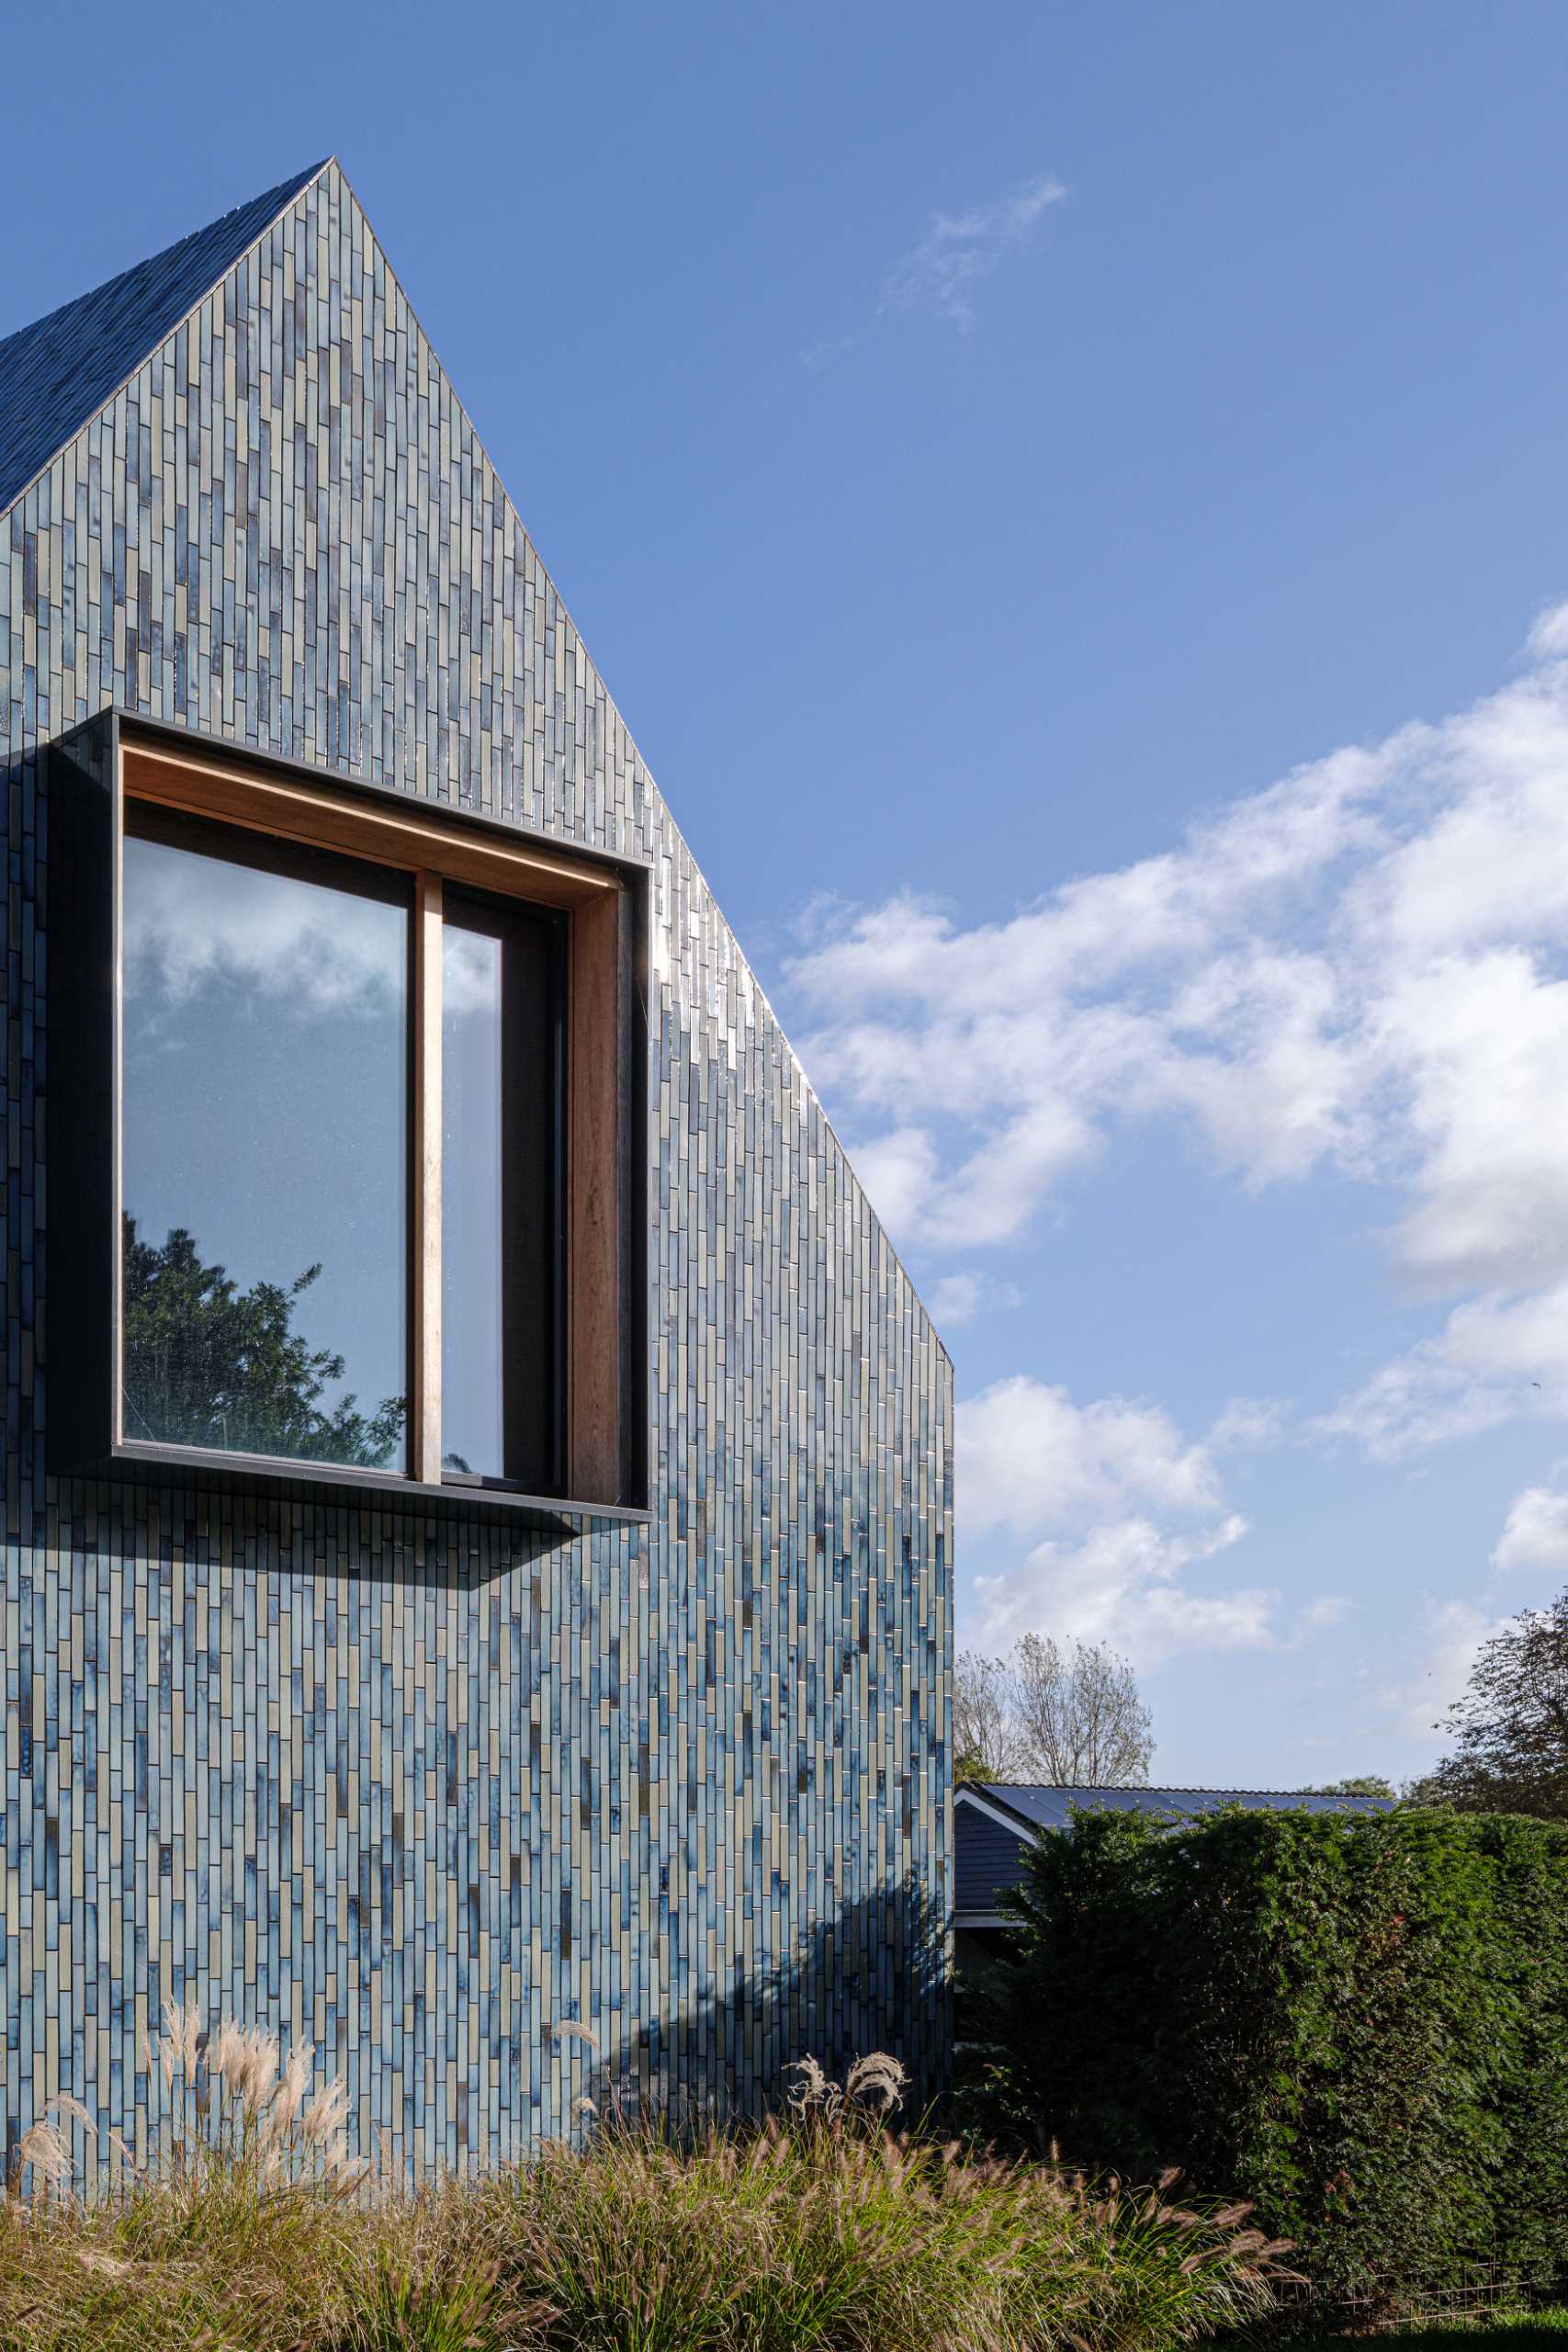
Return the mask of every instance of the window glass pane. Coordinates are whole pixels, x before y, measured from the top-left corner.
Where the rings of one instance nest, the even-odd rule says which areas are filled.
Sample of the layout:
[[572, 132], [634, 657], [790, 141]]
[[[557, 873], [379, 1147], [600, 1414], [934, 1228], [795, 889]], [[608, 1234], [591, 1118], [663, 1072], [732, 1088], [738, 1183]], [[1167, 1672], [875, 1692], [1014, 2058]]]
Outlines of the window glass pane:
[[446, 1473], [499, 1478], [544, 1493], [558, 1488], [558, 1384], [559, 1256], [557, 1234], [558, 1119], [558, 927], [547, 916], [447, 888], [443, 947], [443, 1243], [442, 1452]]
[[130, 807], [124, 844], [123, 1437], [389, 1470], [406, 1469], [410, 895], [406, 882], [321, 853], [291, 850], [241, 832]]

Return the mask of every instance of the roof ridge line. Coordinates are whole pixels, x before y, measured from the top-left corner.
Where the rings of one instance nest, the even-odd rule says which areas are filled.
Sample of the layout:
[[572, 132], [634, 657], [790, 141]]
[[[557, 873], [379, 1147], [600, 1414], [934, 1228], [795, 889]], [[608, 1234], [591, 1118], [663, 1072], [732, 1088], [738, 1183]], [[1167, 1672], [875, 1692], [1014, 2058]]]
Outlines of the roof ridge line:
[[1097, 1793], [1159, 1794], [1316, 1795], [1325, 1792], [1311, 1787], [1274, 1787], [1255, 1783], [1245, 1787], [1215, 1783], [1092, 1783], [986, 1781], [973, 1784], [995, 1790], [1076, 1791]]
[[[109, 391], [67, 435], [0, 508], [1, 523], [39, 482], [66, 448], [114, 402], [158, 349], [187, 325], [218, 285], [252, 254], [282, 217], [318, 184], [324, 173], [337, 161], [332, 153], [299, 178], [290, 194], [265, 220], [249, 243], [235, 254], [158, 340], [121, 376]], [[14, 333], [23, 334], [130, 275], [141, 265], [132, 263], [128, 270], [119, 272], [34, 321], [28, 322]], [[187, 241], [177, 238], [169, 252]], [[230, 208], [231, 212], [245, 209], [243, 204]], [[192, 236], [203, 233], [199, 230], [187, 232]], [[219, 222], [229, 216], [219, 215]]]

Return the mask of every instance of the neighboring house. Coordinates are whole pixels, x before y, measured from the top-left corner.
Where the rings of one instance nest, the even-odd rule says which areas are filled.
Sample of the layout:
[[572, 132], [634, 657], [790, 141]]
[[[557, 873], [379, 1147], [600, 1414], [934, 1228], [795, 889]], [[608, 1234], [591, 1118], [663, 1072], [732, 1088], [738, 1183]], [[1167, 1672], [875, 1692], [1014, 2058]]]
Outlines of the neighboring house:
[[1000, 1907], [1000, 1895], [1022, 1882], [1028, 1852], [1043, 1834], [1068, 1829], [1075, 1811], [1111, 1811], [1149, 1814], [1176, 1824], [1227, 1808], [1342, 1814], [1389, 1810], [1390, 1800], [1370, 1796], [1326, 1796], [1306, 1792], [1078, 1786], [1054, 1784], [965, 1783], [957, 1789], [954, 1801], [955, 1924], [960, 1959], [992, 1948], [1010, 1922]]
[[148, 2100], [144, 2032], [171, 2001], [308, 2041], [347, 2081], [355, 2136], [419, 2161], [498, 2160], [570, 2122], [603, 2084], [754, 2105], [795, 2057], [894, 2050], [932, 2087], [946, 2065], [953, 1392], [950, 1363], [339, 167], [329, 161], [0, 344], [0, 823], [5, 824], [6, 1356], [0, 1642], [6, 1731], [0, 1841], [0, 2109], [9, 2144], [66, 2091], [118, 2129]]

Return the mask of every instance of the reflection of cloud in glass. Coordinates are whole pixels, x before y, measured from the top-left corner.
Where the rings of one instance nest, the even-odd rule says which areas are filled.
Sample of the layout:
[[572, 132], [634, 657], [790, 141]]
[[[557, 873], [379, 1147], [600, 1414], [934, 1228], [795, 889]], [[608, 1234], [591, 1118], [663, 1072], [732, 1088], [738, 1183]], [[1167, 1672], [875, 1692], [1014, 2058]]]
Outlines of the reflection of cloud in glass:
[[270, 873], [174, 842], [128, 835], [124, 846], [125, 972], [122, 1173], [125, 1215], [147, 1238], [127, 1255], [125, 1374], [131, 1405], [164, 1435], [210, 1424], [211, 1433], [179, 1441], [261, 1452], [355, 1460], [402, 1445], [401, 1419], [390, 1408], [406, 1389], [408, 905], [371, 874], [361, 896], [352, 868], [313, 861], [309, 876]]
[[444, 933], [442, 961], [444, 1010], [449, 1016], [480, 1012], [493, 1018], [497, 1001], [497, 950], [493, 940], [449, 923]]
[[[400, 947], [389, 935], [383, 906], [330, 888], [301, 887], [301, 882], [195, 854], [139, 858], [135, 889], [125, 894], [125, 949], [128, 981], [143, 992], [161, 989], [169, 1002], [186, 1003], [209, 981], [236, 980], [281, 999], [300, 1017], [323, 1011], [378, 1013], [402, 1006], [406, 970]], [[495, 983], [488, 941], [455, 927], [446, 933], [443, 964], [445, 1007], [449, 1015], [492, 1012]]]
[[125, 894], [125, 949], [128, 986], [163, 989], [174, 1002], [186, 1002], [211, 980], [232, 979], [283, 1000], [301, 1017], [320, 1011], [384, 1012], [401, 1005], [405, 971], [400, 934], [389, 929], [384, 905], [238, 865], [182, 853], [141, 859], [135, 889]]

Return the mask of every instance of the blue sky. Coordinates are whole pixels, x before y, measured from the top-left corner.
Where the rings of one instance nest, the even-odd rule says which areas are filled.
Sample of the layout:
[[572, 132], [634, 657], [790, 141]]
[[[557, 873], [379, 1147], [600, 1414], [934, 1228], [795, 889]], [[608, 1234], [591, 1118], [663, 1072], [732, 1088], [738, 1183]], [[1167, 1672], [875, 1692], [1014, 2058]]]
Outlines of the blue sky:
[[1568, 634], [1562, 500], [1568, 13], [1556, 5], [919, 6], [305, 7], [283, 0], [257, 18], [173, 5], [127, 35], [122, 13], [70, 6], [7, 28], [7, 175], [32, 194], [0, 252], [2, 333], [329, 151], [339, 153], [631, 726], [941, 1318], [958, 1362], [964, 1634], [994, 1645], [1028, 1624], [1111, 1637], [1139, 1662], [1167, 1779], [1270, 1783], [1420, 1767], [1484, 1627], [1559, 1588], [1568, 1568]]

